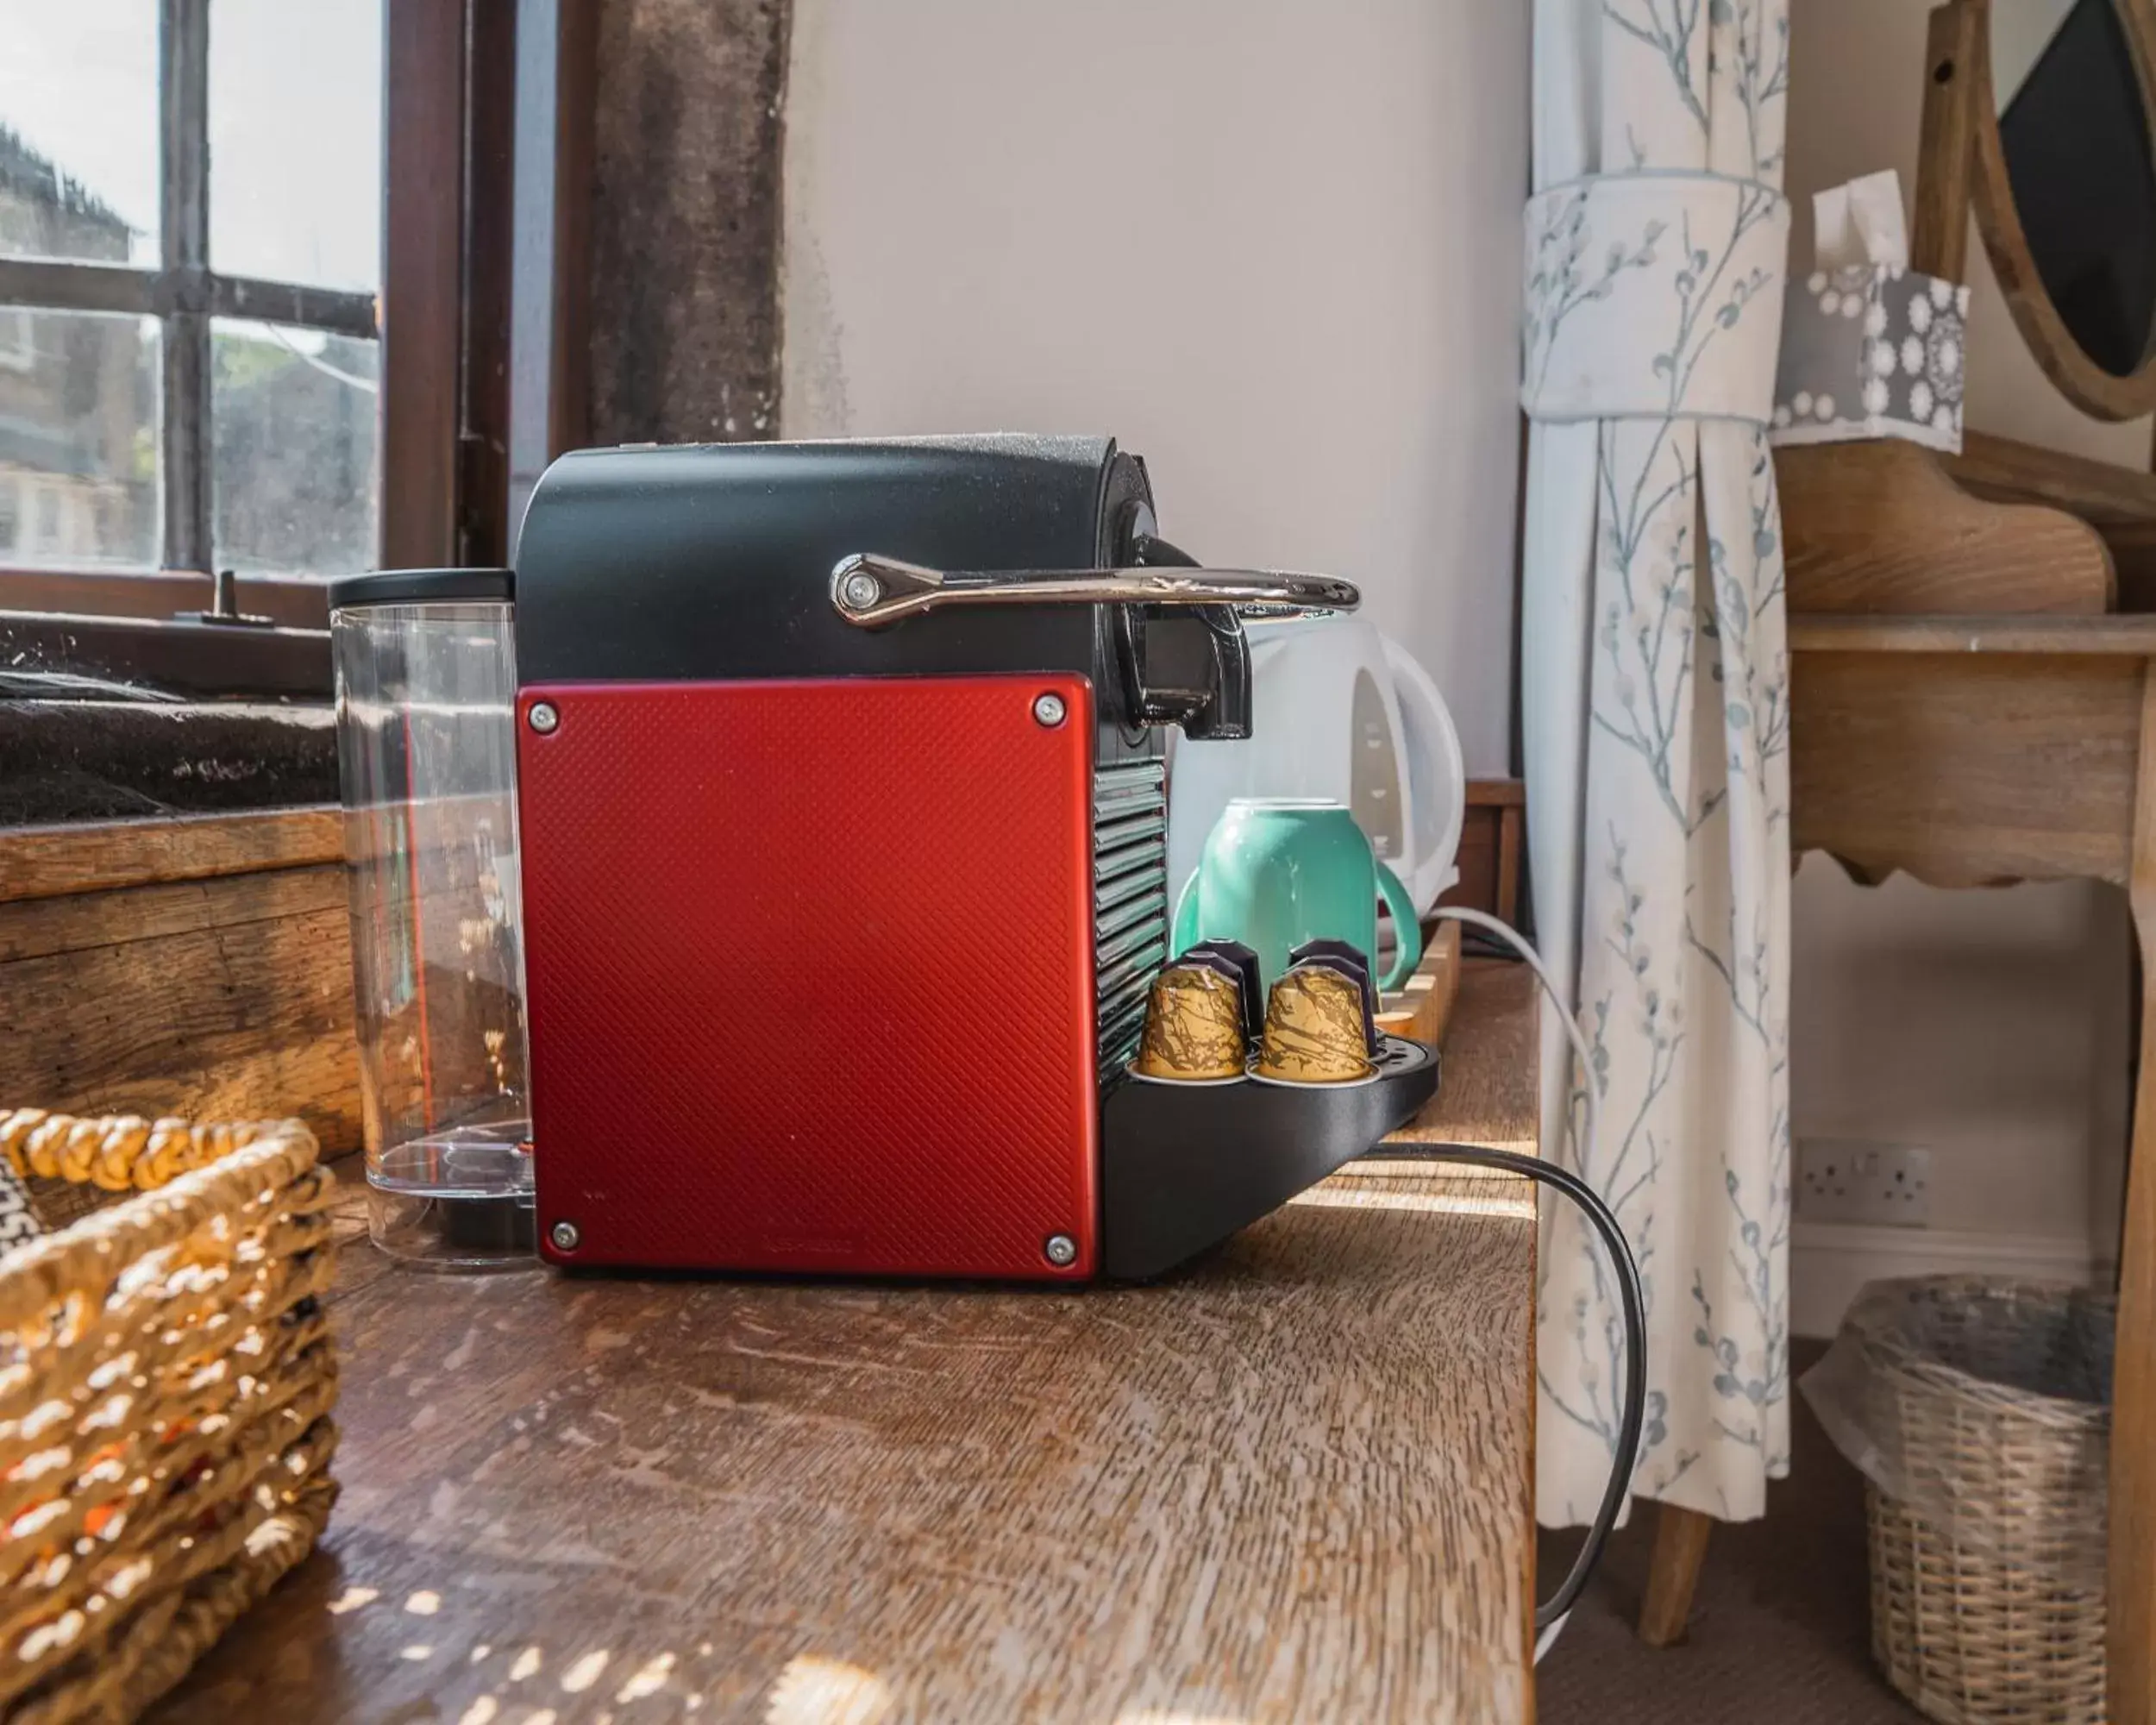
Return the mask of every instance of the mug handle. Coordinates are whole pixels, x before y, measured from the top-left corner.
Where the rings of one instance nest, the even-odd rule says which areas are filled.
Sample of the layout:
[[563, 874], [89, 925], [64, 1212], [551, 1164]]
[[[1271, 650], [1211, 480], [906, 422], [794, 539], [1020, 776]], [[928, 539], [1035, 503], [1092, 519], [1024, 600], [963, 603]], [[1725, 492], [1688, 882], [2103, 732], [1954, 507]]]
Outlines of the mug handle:
[[1199, 870], [1194, 869], [1185, 882], [1178, 897], [1171, 925], [1171, 956], [1181, 954], [1198, 942], [1197, 922], [1198, 903], [1196, 893]]
[[1396, 956], [1393, 966], [1378, 985], [1381, 993], [1398, 989], [1413, 974], [1422, 957], [1422, 942], [1417, 913], [1412, 897], [1396, 874], [1381, 859], [1375, 859], [1378, 887], [1394, 920], [1396, 938]]

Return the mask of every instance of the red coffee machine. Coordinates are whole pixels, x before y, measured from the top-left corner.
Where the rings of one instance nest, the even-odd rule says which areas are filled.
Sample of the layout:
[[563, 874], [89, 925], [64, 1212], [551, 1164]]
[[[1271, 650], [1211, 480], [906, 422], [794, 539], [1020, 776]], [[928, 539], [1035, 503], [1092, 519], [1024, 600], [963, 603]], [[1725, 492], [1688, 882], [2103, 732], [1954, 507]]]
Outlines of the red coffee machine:
[[1375, 1080], [1348, 1086], [1139, 1084], [1128, 1077], [1151, 977], [1168, 956], [1163, 726], [1205, 737], [1248, 734], [1244, 609], [1352, 609], [1356, 590], [1326, 578], [1202, 569], [1157, 536], [1144, 465], [1104, 438], [1001, 437], [624, 449], [569, 455], [542, 479], [523, 527], [516, 577], [518, 782], [538, 1231], [542, 1252], [562, 1265], [1056, 1280], [1153, 1276], [1275, 1208], [1408, 1119], [1437, 1082], [1430, 1051], [1388, 1038]]

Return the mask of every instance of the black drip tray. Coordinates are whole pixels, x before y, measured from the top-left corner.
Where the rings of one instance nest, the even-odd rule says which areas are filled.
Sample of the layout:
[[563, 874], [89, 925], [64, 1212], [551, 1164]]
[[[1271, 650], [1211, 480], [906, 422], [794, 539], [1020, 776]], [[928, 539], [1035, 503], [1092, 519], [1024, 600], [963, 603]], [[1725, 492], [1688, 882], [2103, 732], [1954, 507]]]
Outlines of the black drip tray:
[[1149, 1083], [1125, 1076], [1105, 1093], [1102, 1112], [1102, 1268], [1112, 1279], [1144, 1280], [1161, 1275], [1282, 1205], [1408, 1122], [1437, 1090], [1439, 1063], [1434, 1050], [1388, 1035], [1382, 1039], [1376, 1080], [1357, 1085], [1284, 1086], [1250, 1080], [1223, 1085]]

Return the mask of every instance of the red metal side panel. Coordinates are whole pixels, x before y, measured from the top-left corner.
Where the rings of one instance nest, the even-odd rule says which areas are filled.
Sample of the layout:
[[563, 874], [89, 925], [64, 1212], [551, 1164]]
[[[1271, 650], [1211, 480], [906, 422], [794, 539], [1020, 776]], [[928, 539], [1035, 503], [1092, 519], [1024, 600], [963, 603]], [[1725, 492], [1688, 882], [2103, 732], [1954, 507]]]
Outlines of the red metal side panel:
[[[1090, 844], [1092, 699], [1084, 678], [1034, 675], [525, 687], [518, 699], [522, 859], [540, 1241], [563, 1219], [580, 1230], [574, 1263], [829, 1273], [1080, 1279], [1094, 1270], [1097, 1180]], [[1069, 717], [1048, 729], [1031, 715], [1037, 695], [1062, 695]], [[1050, 1267], [1043, 1244], [1059, 1233], [1079, 1244], [1073, 1264]], [[541, 736], [526, 721], [539, 699], [558, 709], [558, 728]]]

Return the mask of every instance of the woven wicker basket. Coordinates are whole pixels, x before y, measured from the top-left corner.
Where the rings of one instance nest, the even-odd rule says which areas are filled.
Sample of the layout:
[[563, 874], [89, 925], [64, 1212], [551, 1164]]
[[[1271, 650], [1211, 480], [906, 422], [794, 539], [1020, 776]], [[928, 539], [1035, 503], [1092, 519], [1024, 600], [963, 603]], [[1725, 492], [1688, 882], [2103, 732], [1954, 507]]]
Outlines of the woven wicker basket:
[[313, 1547], [336, 1492], [326, 1470], [335, 1446], [335, 1357], [319, 1302], [331, 1279], [330, 1173], [316, 1165], [317, 1142], [298, 1121], [210, 1127], [128, 1120], [80, 1121], [0, 1109], [0, 1145], [20, 1172], [61, 1145], [64, 1176], [88, 1180], [103, 1165], [110, 1189], [170, 1179], [0, 1258], [0, 1710], [10, 1722], [130, 1721], [171, 1687], [232, 1622]]
[[[1865, 1350], [1873, 1433], [1888, 1434], [1904, 1471], [1903, 1490], [1891, 1496], [1872, 1483], [1867, 1490], [1873, 1650], [1888, 1679], [1924, 1714], [1946, 1724], [2092, 1725], [2105, 1719], [2105, 1604], [2102, 1575], [2109, 1310], [2100, 1300], [2077, 1291], [1941, 1278], [1899, 1287], [1925, 1305], [1922, 1343], [1872, 1334]], [[1892, 1319], [1888, 1302], [1877, 1311], [1883, 1332]]]

